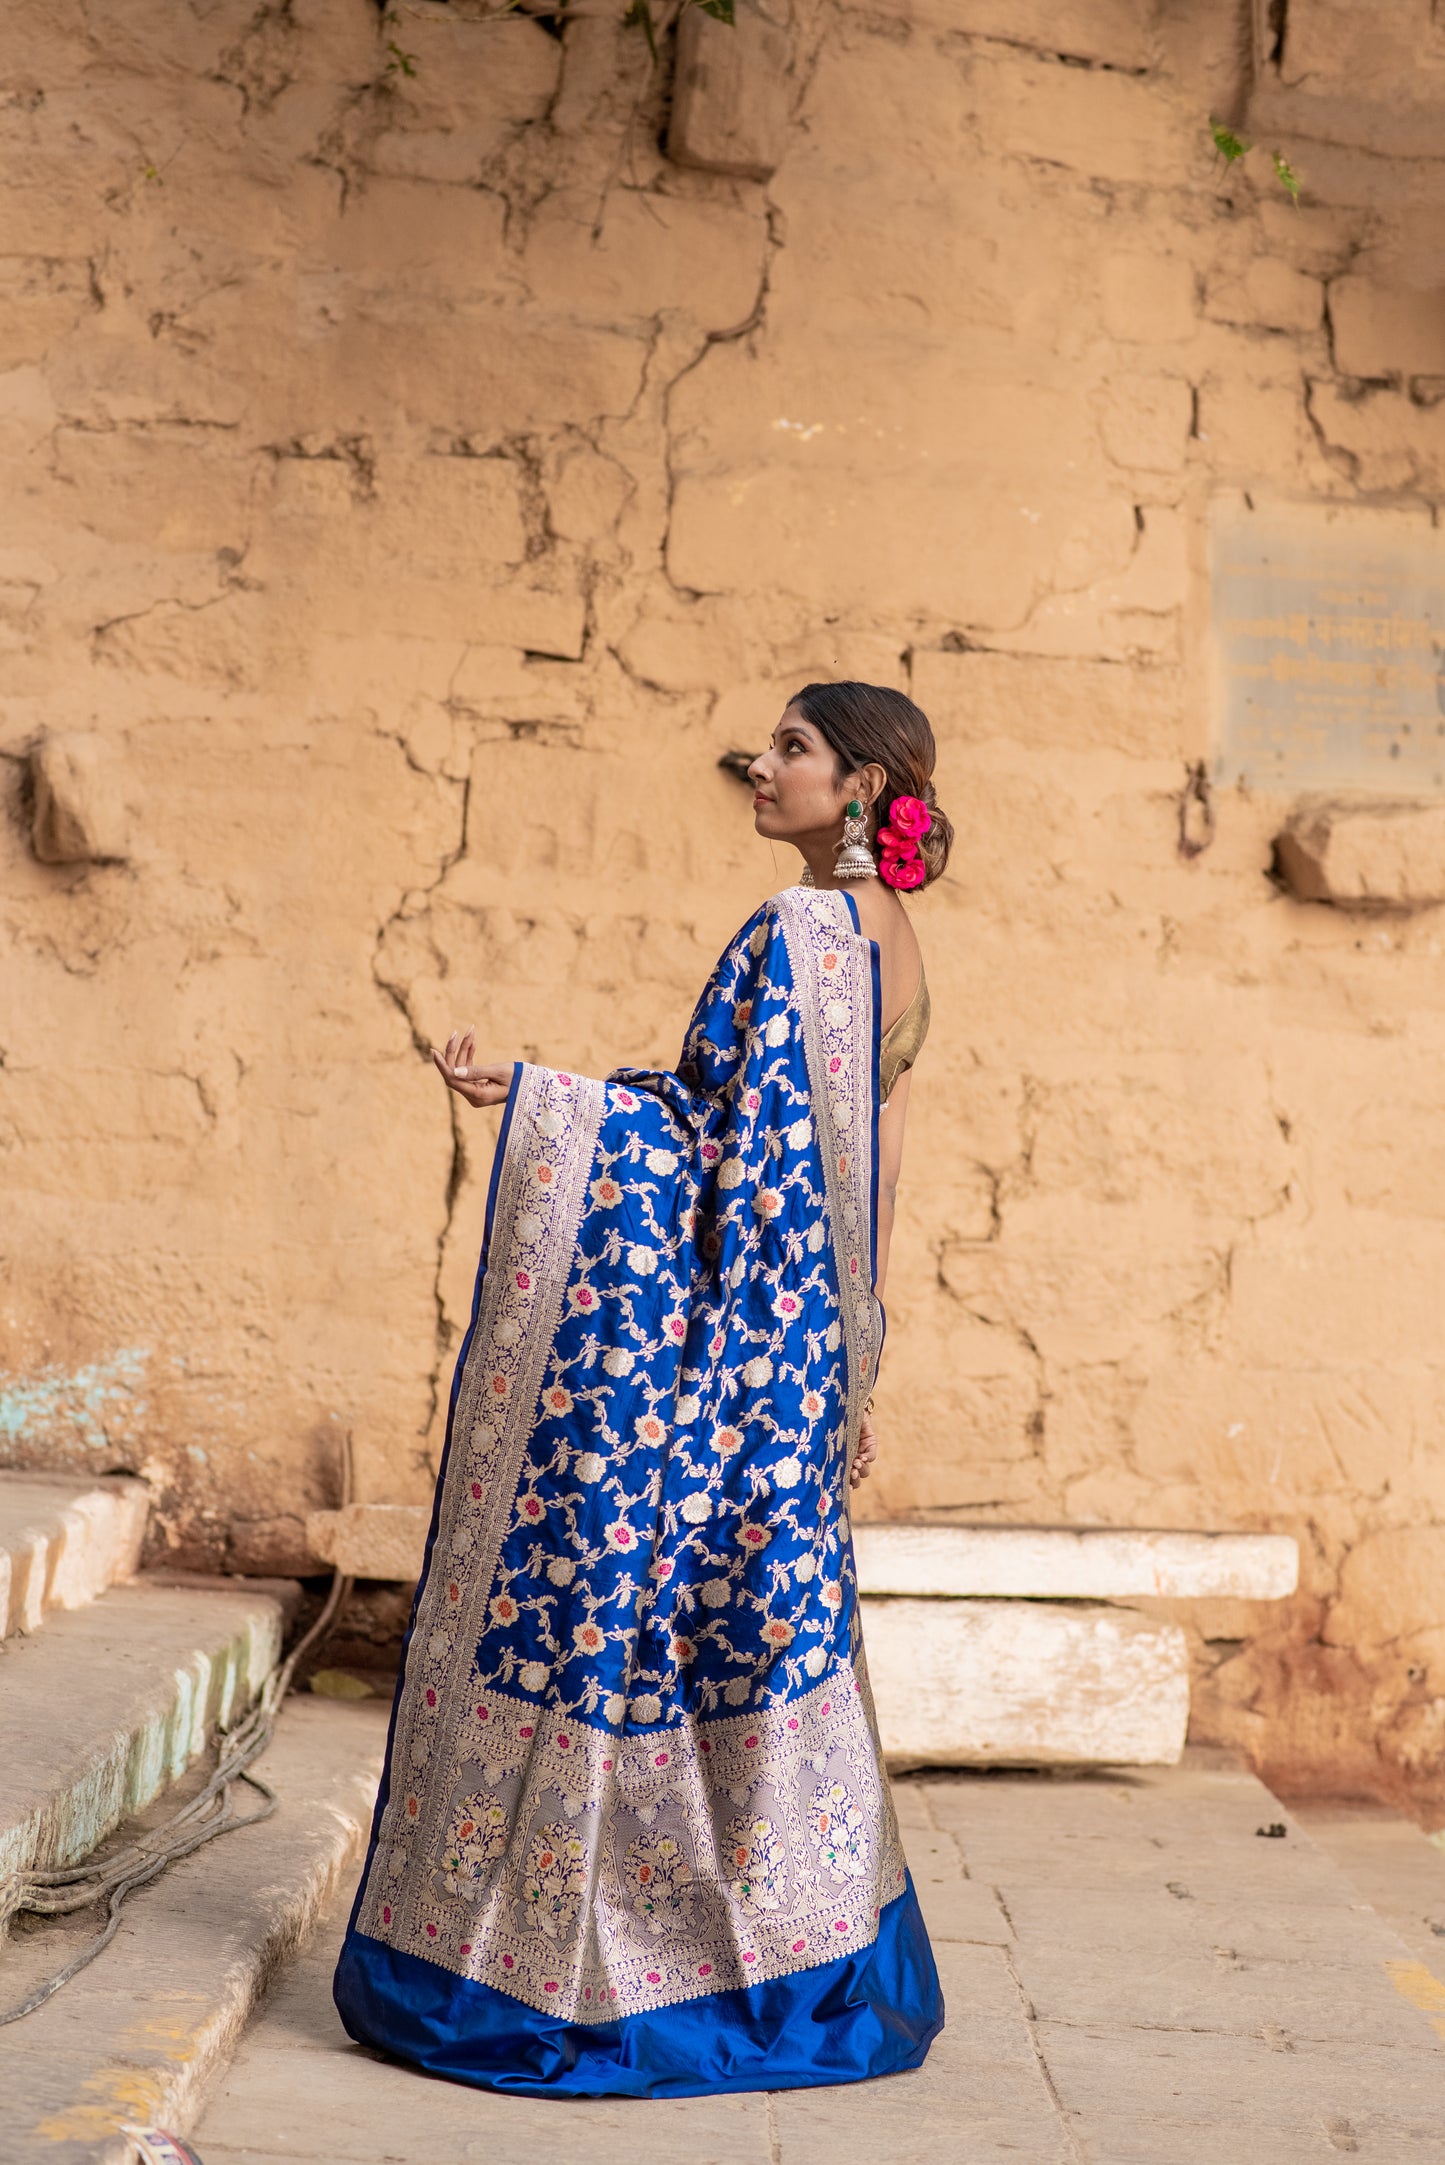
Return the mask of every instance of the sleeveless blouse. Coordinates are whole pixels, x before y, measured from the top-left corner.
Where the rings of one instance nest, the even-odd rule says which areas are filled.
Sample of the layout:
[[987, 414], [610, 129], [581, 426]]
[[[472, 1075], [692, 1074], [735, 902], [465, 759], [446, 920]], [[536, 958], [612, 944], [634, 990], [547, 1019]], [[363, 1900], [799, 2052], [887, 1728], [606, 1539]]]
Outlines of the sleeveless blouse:
[[879, 1057], [879, 1103], [884, 1106], [890, 1100], [900, 1075], [914, 1065], [927, 1037], [931, 1012], [926, 976], [921, 966], [917, 989], [904, 1011], [882, 1036]]

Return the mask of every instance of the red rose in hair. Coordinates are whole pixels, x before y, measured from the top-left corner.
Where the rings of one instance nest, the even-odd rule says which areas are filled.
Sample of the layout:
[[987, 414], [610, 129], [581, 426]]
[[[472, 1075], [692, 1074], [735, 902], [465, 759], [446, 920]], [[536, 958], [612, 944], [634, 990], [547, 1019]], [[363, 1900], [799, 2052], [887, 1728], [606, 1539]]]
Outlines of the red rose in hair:
[[878, 869], [881, 879], [895, 889], [910, 891], [921, 887], [927, 879], [927, 868], [921, 857], [916, 854], [910, 857], [887, 855]]
[[877, 846], [887, 858], [910, 859], [919, 855], [917, 843], [905, 834], [898, 831], [890, 825], [881, 826], [876, 836]]
[[894, 799], [889, 809], [889, 822], [892, 829], [900, 835], [914, 841], [930, 831], [932, 824], [931, 814], [922, 799], [911, 796], [900, 796]]

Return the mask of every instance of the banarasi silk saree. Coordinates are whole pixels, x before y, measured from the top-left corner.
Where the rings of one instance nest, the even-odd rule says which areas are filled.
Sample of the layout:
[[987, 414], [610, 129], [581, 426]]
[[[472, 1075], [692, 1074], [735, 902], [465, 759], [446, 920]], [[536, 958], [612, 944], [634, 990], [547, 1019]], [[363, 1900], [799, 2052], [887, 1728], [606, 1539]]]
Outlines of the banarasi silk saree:
[[523, 2094], [669, 2096], [840, 2083], [918, 2066], [944, 2020], [937, 1973], [901, 1848], [863, 1661], [848, 1511], [848, 1463], [880, 1353], [883, 1316], [873, 1291], [879, 1014], [877, 955], [847, 894], [798, 886], [766, 901], [729, 945], [699, 1003], [676, 1072], [617, 1071], [605, 1081], [518, 1064], [495, 1157], [474, 1310], [453, 1383], [448, 1437], [364, 1874], [335, 1980], [336, 2001], [351, 2037], [453, 2079]]

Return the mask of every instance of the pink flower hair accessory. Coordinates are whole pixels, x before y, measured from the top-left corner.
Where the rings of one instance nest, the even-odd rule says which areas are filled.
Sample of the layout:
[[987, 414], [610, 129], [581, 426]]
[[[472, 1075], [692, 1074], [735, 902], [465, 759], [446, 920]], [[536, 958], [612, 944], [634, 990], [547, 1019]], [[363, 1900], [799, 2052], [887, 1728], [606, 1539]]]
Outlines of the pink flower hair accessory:
[[901, 833], [890, 825], [884, 825], [877, 831], [876, 844], [885, 857], [910, 859], [919, 856], [918, 844], [910, 837]]
[[909, 857], [891, 855], [885, 856], [879, 868], [879, 875], [885, 883], [898, 890], [911, 891], [920, 888], [927, 880], [927, 868], [921, 856], [916, 854]]
[[889, 808], [889, 824], [893, 831], [911, 841], [915, 841], [928, 833], [933, 824], [930, 812], [923, 800], [917, 797], [904, 795], [894, 798]]

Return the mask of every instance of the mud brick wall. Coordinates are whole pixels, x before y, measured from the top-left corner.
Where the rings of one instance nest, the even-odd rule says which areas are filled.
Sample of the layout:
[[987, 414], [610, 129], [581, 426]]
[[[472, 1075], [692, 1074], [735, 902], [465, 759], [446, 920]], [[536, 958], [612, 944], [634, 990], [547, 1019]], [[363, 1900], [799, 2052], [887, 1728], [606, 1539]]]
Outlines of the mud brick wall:
[[[0, 1448], [14, 1462], [145, 1469], [179, 1560], [246, 1571], [302, 1568], [301, 1514], [333, 1500], [348, 1435], [364, 1500], [428, 1494], [473, 1273], [494, 1121], [448, 1110], [423, 1050], [455, 1023], [477, 1022], [484, 1050], [583, 1066], [672, 1059], [692, 997], [729, 930], [791, 867], [759, 842], [721, 753], [762, 743], [789, 689], [822, 673], [908, 685], [934, 719], [959, 848], [948, 880], [916, 905], [934, 998], [892, 1270], [875, 1513], [1296, 1531], [1305, 1591], [1285, 1608], [1195, 1607], [1197, 1733], [1242, 1744], [1279, 1778], [1445, 1792], [1445, 1002], [1437, 892], [1366, 911], [1270, 877], [1289, 800], [1221, 788], [1208, 848], [1180, 854], [1181, 791], [1211, 747], [1206, 520], [1219, 496], [1372, 507], [1428, 547], [1445, 481], [1445, 41], [1424, 0], [1380, 14], [1316, 0], [1258, 12], [1208, 0], [873, 0], [865, 9], [803, 4], [666, 44], [659, 70], [610, 5], [558, 18], [373, 0], [24, 0], [9, 12], [0, 107], [0, 1161], [4, 1182]], [[1220, 174], [1204, 126], [1212, 111], [1288, 150], [1305, 184], [1294, 208], [1259, 152]]]

